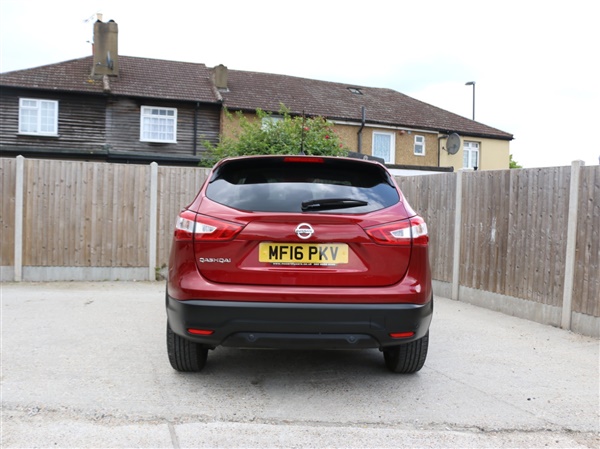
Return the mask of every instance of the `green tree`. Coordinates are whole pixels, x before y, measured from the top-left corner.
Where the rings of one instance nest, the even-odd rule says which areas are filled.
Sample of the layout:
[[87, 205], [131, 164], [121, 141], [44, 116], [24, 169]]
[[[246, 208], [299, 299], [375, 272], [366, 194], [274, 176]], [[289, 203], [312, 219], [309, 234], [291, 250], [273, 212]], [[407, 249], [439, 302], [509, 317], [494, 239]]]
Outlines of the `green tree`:
[[207, 152], [200, 165], [210, 167], [223, 158], [250, 155], [299, 154], [331, 156], [346, 156], [347, 152], [334, 130], [333, 125], [322, 117], [313, 117], [291, 116], [283, 106], [277, 117], [260, 109], [256, 111], [257, 120], [250, 120], [239, 111], [234, 115], [226, 111], [227, 120], [239, 120], [240, 131], [230, 138], [222, 137], [219, 144], [213, 145], [209, 142], [204, 142]]
[[514, 169], [523, 168], [518, 162], [513, 159], [513, 155], [511, 154], [510, 153], [509, 160], [509, 167], [510, 169]]

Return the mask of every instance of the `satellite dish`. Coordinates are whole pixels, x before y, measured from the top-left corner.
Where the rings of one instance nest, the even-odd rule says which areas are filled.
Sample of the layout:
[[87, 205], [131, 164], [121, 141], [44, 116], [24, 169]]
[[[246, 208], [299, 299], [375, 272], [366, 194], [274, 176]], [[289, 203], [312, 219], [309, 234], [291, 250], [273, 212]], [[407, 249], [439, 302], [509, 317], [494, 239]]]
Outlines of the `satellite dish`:
[[446, 144], [446, 147], [448, 154], [453, 155], [457, 153], [459, 151], [461, 143], [460, 137], [457, 133], [453, 133], [448, 136]]

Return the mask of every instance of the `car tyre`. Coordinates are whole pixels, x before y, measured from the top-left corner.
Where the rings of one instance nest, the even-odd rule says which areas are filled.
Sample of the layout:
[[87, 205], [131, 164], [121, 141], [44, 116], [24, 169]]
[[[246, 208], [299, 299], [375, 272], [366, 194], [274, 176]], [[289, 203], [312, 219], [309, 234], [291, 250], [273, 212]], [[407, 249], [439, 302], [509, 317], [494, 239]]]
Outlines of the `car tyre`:
[[394, 373], [410, 374], [419, 371], [423, 366], [427, 357], [429, 337], [429, 332], [421, 338], [412, 342], [383, 349], [384, 358], [387, 368]]
[[174, 333], [167, 322], [167, 348], [169, 360], [172, 367], [176, 370], [182, 372], [200, 372], [204, 367], [206, 363], [208, 353], [208, 349], [199, 344], [186, 339]]

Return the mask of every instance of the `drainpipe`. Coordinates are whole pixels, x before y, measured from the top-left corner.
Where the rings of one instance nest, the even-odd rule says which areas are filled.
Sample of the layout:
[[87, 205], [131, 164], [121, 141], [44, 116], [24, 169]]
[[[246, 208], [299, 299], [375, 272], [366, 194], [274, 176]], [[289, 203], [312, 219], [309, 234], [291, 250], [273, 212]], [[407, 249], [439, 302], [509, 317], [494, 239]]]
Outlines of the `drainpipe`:
[[199, 102], [197, 102], [194, 110], [193, 137], [193, 155], [196, 156], [197, 154], [197, 139], [198, 119], [198, 114]]
[[437, 166], [440, 167], [441, 155], [441, 150], [440, 146], [441, 140], [448, 137], [448, 135], [443, 135], [438, 137], [438, 157]]
[[358, 144], [358, 153], [362, 153], [362, 131], [365, 125], [366, 117], [366, 110], [364, 106], [361, 107], [362, 116], [361, 125], [359, 129], [357, 134]]

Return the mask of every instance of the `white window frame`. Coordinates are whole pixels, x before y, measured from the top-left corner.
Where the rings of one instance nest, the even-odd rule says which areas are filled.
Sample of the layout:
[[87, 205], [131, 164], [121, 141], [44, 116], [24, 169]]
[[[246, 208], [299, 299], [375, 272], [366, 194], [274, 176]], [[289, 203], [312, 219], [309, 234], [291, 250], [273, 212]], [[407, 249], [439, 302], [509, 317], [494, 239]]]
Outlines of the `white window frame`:
[[[173, 108], [153, 106], [141, 106], [140, 117], [140, 141], [144, 142], [167, 143], [177, 143], [177, 109]], [[151, 126], [162, 126], [166, 128], [157, 130], [147, 129]], [[172, 139], [167, 137], [168, 134], [172, 134]], [[158, 114], [153, 113], [153, 111], [158, 111]], [[162, 139], [161, 135], [166, 135]], [[159, 113], [164, 111], [164, 114]]]
[[480, 159], [480, 143], [471, 141], [463, 141], [463, 167], [472, 169], [479, 168], [481, 164]]
[[[426, 143], [425, 136], [421, 135], [415, 135], [414, 138], [414, 155], [419, 156], [425, 156], [426, 146], [425, 141]], [[420, 147], [420, 151], [418, 151], [419, 146]]]
[[271, 126], [275, 126], [278, 122], [280, 122], [284, 120], [284, 116], [280, 115], [270, 115], [262, 118], [261, 125], [261, 129], [264, 130]]
[[[29, 98], [19, 98], [19, 122], [18, 126], [19, 134], [43, 136], [58, 136], [58, 112], [59, 104], [57, 100], [52, 100]], [[48, 106], [51, 106], [51, 110], [48, 110]], [[29, 118], [34, 120], [27, 120]]]
[[[395, 145], [395, 133], [391, 132], [383, 132], [377, 131], [372, 133], [372, 156], [383, 158], [386, 164], [395, 164], [395, 152], [396, 154]], [[381, 136], [389, 137], [389, 145], [390, 143], [389, 152], [389, 157], [383, 157], [380, 155], [375, 153], [376, 151], [376, 137]]]

